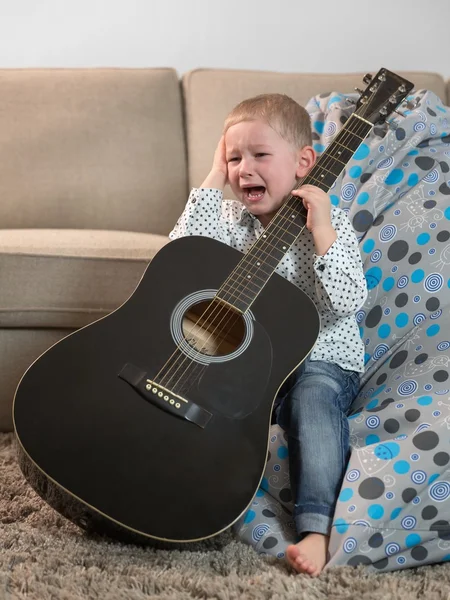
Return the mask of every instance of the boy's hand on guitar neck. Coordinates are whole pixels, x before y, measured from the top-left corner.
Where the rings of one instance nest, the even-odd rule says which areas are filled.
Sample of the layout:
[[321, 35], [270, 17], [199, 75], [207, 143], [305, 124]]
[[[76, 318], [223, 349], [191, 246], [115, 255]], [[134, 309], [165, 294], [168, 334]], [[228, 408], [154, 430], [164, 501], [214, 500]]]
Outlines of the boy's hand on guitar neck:
[[228, 181], [228, 167], [226, 159], [225, 139], [223, 134], [215, 151], [212, 168], [205, 180], [200, 187], [203, 188], [211, 188], [223, 190]]
[[337, 238], [337, 234], [331, 223], [331, 205], [329, 196], [317, 186], [306, 184], [292, 191], [292, 195], [300, 198], [308, 212], [307, 217], [306, 226], [313, 236], [317, 255], [324, 255]]

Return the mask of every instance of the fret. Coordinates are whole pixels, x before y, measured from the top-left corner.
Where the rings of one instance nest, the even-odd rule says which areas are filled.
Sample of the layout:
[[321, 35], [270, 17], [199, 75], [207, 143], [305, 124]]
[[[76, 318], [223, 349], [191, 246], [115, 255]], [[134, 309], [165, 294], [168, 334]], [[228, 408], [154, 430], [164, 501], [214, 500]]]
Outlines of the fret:
[[359, 136], [358, 134], [353, 131], [353, 132], [348, 131], [348, 132], [345, 133], [349, 133], [353, 136], [357, 138], [358, 138], [359, 142], [358, 143], [359, 146], [359, 143], [365, 139], [365, 135], [364, 137]]
[[[284, 224], [278, 223], [278, 219], [276, 224], [275, 221], [270, 231], [270, 232], [264, 234], [260, 239], [263, 240], [262, 244], [270, 244], [272, 239], [284, 244], [293, 241], [289, 238], [285, 238], [285, 236], [290, 236], [291, 238], [295, 238], [296, 234], [285, 228]], [[277, 234], [274, 233], [275, 229], [277, 229]]]
[[[253, 262], [264, 262], [272, 269], [276, 268], [279, 261], [284, 253], [282, 249], [278, 249], [276, 246], [270, 245], [266, 243], [265, 247], [261, 247], [259, 241], [253, 246], [249, 252], [241, 262], [242, 266], [244, 266], [248, 263], [248, 259], [253, 259]], [[279, 257], [275, 256], [274, 250], [278, 252]], [[233, 277], [233, 273], [232, 275], [229, 277]]]
[[[259, 285], [258, 282], [259, 281], [264, 285], [268, 276], [263, 274], [262, 272], [258, 274], [259, 270], [256, 266], [254, 273], [251, 269], [247, 268], [240, 270], [236, 270], [233, 274], [233, 281], [237, 286], [242, 285], [245, 287], [249, 284], [255, 285]], [[236, 269], [240, 269], [239, 265]]]
[[335, 141], [339, 141], [341, 145], [343, 145], [352, 151], [355, 152], [362, 141], [366, 138], [368, 133], [372, 129], [372, 125], [354, 116], [348, 120], [348, 127], [343, 128], [335, 139]]
[[[253, 258], [252, 264], [247, 267], [247, 269], [250, 268], [258, 262], [265, 262], [273, 272], [276, 267], [283, 257], [288, 249], [288, 247], [285, 243], [284, 248], [285, 246], [286, 250], [281, 249], [274, 246], [267, 247], [263, 249], [258, 247], [252, 253], [251, 258]], [[248, 264], [247, 261], [242, 265], [245, 266]]]
[[[271, 229], [270, 233], [267, 233], [260, 237], [261, 245], [268, 246], [272, 248], [279, 248], [279, 246], [272, 243], [271, 241], [280, 242], [281, 248], [283, 248], [282, 244], [283, 245], [290, 244], [298, 233], [290, 231], [290, 229], [286, 229], [282, 223], [274, 224]], [[273, 231], [277, 230], [276, 235]], [[286, 223], [290, 225], [290, 223]]]
[[344, 166], [348, 163], [352, 156], [353, 156], [354, 152], [336, 141], [334, 141], [329, 149], [330, 154], [333, 158], [337, 159], [342, 162]]
[[[291, 195], [286, 201], [270, 224], [267, 231], [270, 232], [274, 228], [283, 227], [285, 231], [289, 232], [291, 236], [297, 237], [301, 232], [305, 223], [306, 211], [301, 201], [298, 197]], [[290, 243], [290, 240], [285, 240], [289, 243]]]
[[[314, 179], [314, 185], [327, 192], [330, 188], [336, 179], [335, 175], [329, 171], [326, 171], [321, 173], [317, 172], [317, 174]], [[304, 182], [309, 183], [309, 174]]]
[[337, 176], [338, 176], [345, 166], [347, 164], [343, 161], [339, 159], [342, 158], [337, 156], [332, 156], [332, 152], [333, 150], [334, 149], [330, 148], [330, 154], [335, 162], [336, 165], [338, 163], [343, 166], [342, 167], [339, 172]]
[[289, 247], [293, 242], [297, 236], [299, 232], [293, 232], [287, 229], [284, 229], [282, 223], [278, 223], [278, 217], [276, 225], [274, 221], [270, 224], [270, 228], [265, 235], [260, 237], [245, 256], [245, 258], [241, 261], [243, 265], [250, 261], [261, 260], [268, 260], [278, 254], [283, 255], [288, 251]]
[[[341, 141], [334, 140], [336, 141], [334, 142], [336, 145], [349, 151], [352, 153], [354, 152], [352, 148], [350, 148]], [[345, 140], [346, 142], [348, 141], [346, 140]]]
[[317, 169], [324, 171], [331, 174], [334, 178], [338, 177], [342, 169], [340, 161], [331, 162], [328, 156], [323, 158], [325, 160], [319, 160], [317, 165]]
[[275, 218], [278, 218], [278, 214], [283, 215], [287, 219], [298, 226], [300, 226], [299, 223], [303, 223], [303, 219], [306, 217], [307, 213], [306, 209], [298, 197], [291, 195], [282, 207], [279, 212]]
[[[307, 212], [298, 196], [290, 195], [265, 230], [263, 234], [245, 255], [217, 293], [217, 297], [243, 312], [249, 308], [304, 228], [307, 216]], [[366, 136], [374, 126], [364, 120], [352, 115], [334, 140], [327, 148], [309, 174], [299, 184], [311, 183], [327, 193]]]
[[[348, 127], [343, 128], [335, 139], [331, 145], [332, 146], [336, 144], [343, 148], [348, 150], [353, 154], [371, 129], [370, 125], [356, 117], [351, 117], [348, 122]], [[357, 134], [362, 132], [363, 136]], [[355, 129], [358, 129], [358, 133], [356, 133]]]
[[260, 273], [262, 278], [266, 278], [273, 273], [273, 269], [268, 263], [263, 260], [261, 256], [253, 255], [254, 250], [253, 246], [251, 250], [247, 253], [241, 263], [243, 269], [257, 269]]
[[238, 297], [227, 297], [226, 295], [222, 296], [218, 294], [217, 297], [223, 300], [235, 308], [240, 312], [243, 313], [250, 307], [253, 302], [255, 298], [249, 299], [245, 299]]
[[310, 184], [320, 188], [321, 189], [326, 192], [327, 192], [329, 188], [330, 187], [325, 184], [323, 180], [316, 179], [308, 175], [303, 183], [306, 184]]
[[[237, 307], [241, 310], [242, 305], [245, 305], [244, 310], [249, 307], [264, 286], [262, 285], [252, 290], [248, 289], [237, 290], [235, 284], [225, 283], [216, 295], [217, 298]], [[239, 307], [237, 303], [237, 302], [239, 302]]]
[[243, 280], [238, 283], [234, 280], [233, 283], [225, 282], [220, 290], [220, 292], [217, 296], [222, 299], [226, 300], [226, 294], [234, 298], [247, 299], [251, 299], [260, 292], [265, 283], [265, 282], [258, 285], [251, 280]]
[[[250, 298], [258, 294], [269, 278], [272, 274], [279, 260], [273, 260], [274, 267], [270, 267], [267, 263], [257, 259], [252, 264], [248, 266], [242, 261], [235, 270], [225, 282], [219, 291], [218, 296], [220, 298], [226, 299], [225, 294], [230, 294], [236, 297], [243, 295]], [[244, 256], [246, 260], [248, 255]]]
[[290, 195], [286, 201], [272, 221], [269, 226], [268, 232], [270, 235], [272, 231], [283, 231], [290, 236], [284, 236], [284, 241], [289, 247], [294, 242], [303, 229], [306, 222], [306, 211], [300, 198]]

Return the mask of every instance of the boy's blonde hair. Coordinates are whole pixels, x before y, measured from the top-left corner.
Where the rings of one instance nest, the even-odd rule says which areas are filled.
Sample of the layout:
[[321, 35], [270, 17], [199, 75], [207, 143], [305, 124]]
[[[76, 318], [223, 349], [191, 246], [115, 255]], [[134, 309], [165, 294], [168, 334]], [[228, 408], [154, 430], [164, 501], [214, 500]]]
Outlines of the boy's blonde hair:
[[260, 120], [268, 124], [286, 141], [292, 144], [296, 149], [300, 149], [308, 145], [312, 145], [312, 136], [310, 118], [306, 110], [290, 97], [284, 94], [272, 93], [270, 94], [262, 94], [245, 100], [240, 103], [230, 112], [225, 121], [223, 131], [224, 135], [230, 127], [244, 121]]

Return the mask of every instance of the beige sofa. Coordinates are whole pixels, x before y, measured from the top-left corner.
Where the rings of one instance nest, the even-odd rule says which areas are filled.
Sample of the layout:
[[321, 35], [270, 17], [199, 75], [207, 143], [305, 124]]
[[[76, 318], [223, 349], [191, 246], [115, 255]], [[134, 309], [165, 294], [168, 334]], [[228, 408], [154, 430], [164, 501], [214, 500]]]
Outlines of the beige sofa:
[[[190, 186], [199, 185], [207, 174], [225, 115], [241, 99], [260, 93], [274, 91], [287, 93], [303, 104], [313, 95], [331, 90], [349, 92], [361, 84], [362, 74], [287, 74], [255, 71], [197, 70], [187, 73], [181, 80], [174, 69], [146, 69], [28, 70], [0, 70], [0, 431], [12, 430], [11, 404], [18, 381], [29, 364], [58, 339], [106, 314], [124, 302], [136, 286], [148, 262], [168, 240], [166, 236], [183, 209]], [[450, 84], [437, 74], [411, 71], [405, 75], [416, 84], [416, 89], [427, 88], [437, 93], [446, 104], [450, 104]]]

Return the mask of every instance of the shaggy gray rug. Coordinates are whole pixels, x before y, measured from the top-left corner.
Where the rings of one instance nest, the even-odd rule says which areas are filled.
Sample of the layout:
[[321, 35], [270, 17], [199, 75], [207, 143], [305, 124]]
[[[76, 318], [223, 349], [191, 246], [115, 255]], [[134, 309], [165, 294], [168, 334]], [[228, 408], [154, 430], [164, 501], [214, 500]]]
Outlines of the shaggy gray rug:
[[140, 600], [152, 598], [163, 600], [213, 599], [224, 600], [284, 599], [288, 600], [349, 599], [411, 600], [424, 597], [428, 600], [450, 600], [450, 564], [437, 565], [385, 574], [368, 574], [362, 566], [331, 569], [315, 579], [293, 573], [277, 559], [258, 556], [251, 547], [235, 541], [229, 532], [207, 547], [199, 546], [193, 551], [165, 551], [126, 545], [88, 536], [45, 504], [26, 483], [16, 463], [13, 434], [0, 434], [0, 600], [26, 599], [35, 600]]

